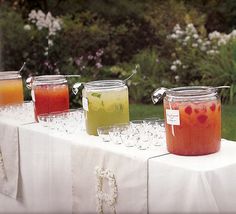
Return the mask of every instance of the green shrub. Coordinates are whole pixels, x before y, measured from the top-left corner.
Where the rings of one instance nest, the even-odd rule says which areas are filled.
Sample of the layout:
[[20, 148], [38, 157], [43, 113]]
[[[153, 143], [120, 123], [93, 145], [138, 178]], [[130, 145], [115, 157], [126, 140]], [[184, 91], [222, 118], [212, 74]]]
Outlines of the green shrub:
[[232, 104], [235, 102], [236, 98], [236, 39], [234, 39], [230, 41], [225, 45], [221, 46], [219, 50], [219, 53], [213, 56], [207, 56], [202, 59], [201, 63], [199, 63], [199, 67], [202, 73], [202, 78], [203, 76], [202, 82], [208, 85], [216, 86], [227, 85], [231, 87], [230, 90], [222, 90], [221, 93], [222, 98], [224, 102], [229, 102]]
[[30, 37], [24, 29], [24, 21], [19, 13], [10, 9], [6, 7], [1, 6], [0, 11], [0, 36], [1, 58], [1, 69], [8, 70], [18, 70], [22, 65], [25, 60], [26, 62], [27, 56], [27, 50], [30, 49], [30, 42], [29, 44]]
[[[10, 0], [11, 7], [8, 7], [6, 1], [0, 3], [1, 8], [0, 19], [2, 58], [1, 69], [18, 69], [25, 60], [27, 64], [23, 76], [50, 74], [81, 74], [81, 79], [69, 79], [70, 89], [75, 81], [89, 81], [101, 79], [125, 79], [135, 67], [136, 63], [140, 65], [138, 72], [133, 78], [128, 81], [131, 102], [149, 103], [151, 93], [157, 88], [161, 86], [169, 88], [183, 85], [218, 84], [226, 84], [235, 85], [233, 74], [234, 59], [232, 59], [232, 47], [220, 47], [216, 41], [209, 41], [205, 28], [205, 21], [208, 17], [205, 11], [196, 6], [193, 1], [177, 1], [173, 0], [161, 1], [149, 0], [145, 2], [140, 0], [136, 1], [123, 0], [119, 1], [112, 0], [88, 1], [77, 0], [59, 1], [30, 1]], [[50, 10], [54, 17], [58, 16], [62, 21], [62, 29], [49, 38], [48, 28], [37, 29], [36, 25], [28, 20], [28, 15], [32, 9], [40, 9], [46, 13]], [[214, 82], [213, 74], [209, 71], [213, 65], [219, 67], [223, 70], [232, 70], [227, 75], [222, 71], [220, 82]], [[71, 107], [80, 106], [81, 94], [74, 96], [71, 92]], [[234, 87], [231, 87], [231, 96], [224, 94], [224, 100], [233, 99]], [[207, 53], [219, 52], [220, 53], [211, 56]], [[53, 46], [48, 44], [49, 39], [53, 41]], [[27, 31], [26, 25], [31, 25]], [[229, 8], [234, 7], [233, 2]], [[192, 29], [191, 34], [186, 33]], [[221, 65], [223, 62], [228, 65]], [[207, 4], [208, 9], [211, 4]]]
[[153, 91], [157, 88], [162, 86], [165, 87], [170, 87], [171, 83], [169, 82], [168, 73], [166, 73], [166, 66], [165, 59], [160, 59], [158, 54], [156, 50], [152, 49], [148, 49], [142, 51], [136, 55], [134, 57], [131, 62], [133, 62], [129, 65], [130, 66], [126, 65], [126, 70], [131, 71], [135, 66], [138, 63], [139, 67], [137, 74], [135, 75], [128, 81], [130, 97], [132, 102], [136, 102], [151, 103], [151, 95]]

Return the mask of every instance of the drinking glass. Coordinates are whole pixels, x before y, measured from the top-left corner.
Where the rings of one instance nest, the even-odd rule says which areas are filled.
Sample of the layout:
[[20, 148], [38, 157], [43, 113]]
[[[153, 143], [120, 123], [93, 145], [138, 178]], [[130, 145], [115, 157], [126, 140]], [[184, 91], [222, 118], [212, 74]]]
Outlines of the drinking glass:
[[110, 142], [111, 139], [109, 133], [111, 130], [112, 126], [101, 126], [103, 127], [98, 127], [97, 130], [98, 136], [102, 138], [101, 139], [105, 142]]
[[53, 112], [51, 113], [38, 115], [38, 120], [40, 124], [45, 127], [54, 132], [52, 133], [54, 134], [64, 134], [73, 135], [77, 133], [82, 132], [84, 129], [83, 122], [84, 124], [83, 115], [83, 110], [81, 109], [72, 109], [61, 112]]

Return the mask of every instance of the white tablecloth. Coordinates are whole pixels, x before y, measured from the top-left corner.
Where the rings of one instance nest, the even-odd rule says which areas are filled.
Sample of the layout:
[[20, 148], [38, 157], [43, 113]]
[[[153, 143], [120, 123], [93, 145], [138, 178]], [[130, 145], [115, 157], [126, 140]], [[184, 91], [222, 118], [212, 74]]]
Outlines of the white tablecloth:
[[15, 199], [17, 196], [18, 185], [19, 169], [19, 165], [18, 144], [18, 127], [8, 121], [4, 121], [4, 123], [0, 118], [0, 157], [1, 155], [0, 160], [1, 161], [0, 166], [0, 193], [2, 193], [6, 195]]
[[[94, 185], [88, 185], [79, 193], [72, 195], [72, 188], [73, 184], [72, 177], [72, 166], [75, 170], [83, 163], [83, 175], [86, 179], [86, 172], [90, 176], [91, 171], [86, 171], [86, 162], [83, 155], [84, 162], [71, 164], [71, 145], [75, 156], [77, 149], [83, 148], [80, 152], [87, 150], [89, 156], [93, 152], [101, 150], [98, 157], [103, 157], [101, 163], [107, 160], [111, 161], [110, 157], [113, 153], [115, 158], [123, 157], [127, 160], [136, 159], [147, 164], [147, 180], [137, 183], [142, 189], [145, 181], [147, 185], [147, 198], [142, 201], [134, 200], [130, 206], [134, 206], [134, 202], [142, 204], [143, 208], [147, 202], [147, 210], [151, 213], [161, 213], [165, 212], [174, 213], [179, 213], [183, 212], [190, 213], [203, 213], [236, 212], [236, 207], [233, 202], [236, 197], [236, 157], [236, 143], [223, 140], [221, 151], [211, 155], [191, 157], [178, 156], [167, 154], [164, 148], [157, 152], [141, 151], [128, 150], [118, 146], [110, 145], [104, 145], [95, 137], [90, 137], [83, 135], [79, 135], [72, 138], [63, 136], [56, 136], [39, 126], [39, 124], [32, 124], [19, 127], [19, 135], [20, 169], [18, 196], [16, 200], [0, 194], [0, 213], [72, 213], [73, 202], [79, 194], [80, 199], [79, 204], [88, 198], [91, 204], [87, 202], [83, 204], [82, 210], [94, 210]], [[124, 183], [124, 187], [128, 187], [134, 178], [129, 174], [125, 174], [125, 166], [123, 168], [121, 181], [127, 177], [127, 183]], [[129, 209], [125, 207], [119, 207], [118, 203], [117, 211], [122, 212]], [[113, 168], [112, 164], [107, 163], [99, 165], [104, 167]], [[87, 183], [78, 181], [78, 188]], [[127, 188], [126, 194], [126, 198], [129, 198], [130, 189]], [[113, 167], [114, 174], [120, 175], [120, 169], [116, 171]], [[145, 179], [143, 172], [140, 172], [140, 179]], [[142, 213], [146, 211], [140, 208], [137, 212]], [[135, 167], [134, 176], [139, 176]], [[92, 168], [94, 167], [94, 163], [90, 161]], [[141, 193], [141, 197], [145, 196], [145, 193]], [[121, 160], [122, 167], [125, 163]], [[126, 191], [124, 188], [122, 194]]]
[[[38, 213], [61, 213], [84, 212], [88, 210], [92, 212], [96, 212], [95, 205], [94, 185], [86, 185], [87, 192], [72, 194], [72, 188], [73, 184], [72, 180], [71, 147], [73, 152], [78, 154], [80, 163], [74, 163], [74, 169], [78, 169], [78, 173], [83, 173], [79, 176], [78, 185], [74, 182], [74, 191], [86, 182], [85, 180], [81, 181], [82, 175], [88, 176], [88, 183], [94, 175], [94, 167], [90, 168], [92, 171], [87, 170], [79, 171], [81, 165], [90, 169], [87, 163], [96, 163], [92, 159], [86, 159], [86, 155], [81, 155], [86, 149], [89, 158], [92, 151], [96, 152], [100, 151], [98, 156], [103, 164], [97, 163], [94, 166], [107, 166], [113, 170], [117, 176], [118, 188], [120, 192], [117, 209], [118, 211], [131, 210], [142, 212], [147, 212], [147, 193], [148, 159], [154, 157], [168, 153], [166, 149], [162, 147], [152, 151], [142, 151], [132, 148], [126, 148], [121, 146], [104, 143], [97, 137], [85, 135], [80, 135], [72, 137], [64, 136], [57, 136], [45, 129], [38, 124], [31, 124], [29, 125], [20, 126], [19, 131], [20, 153], [20, 166], [19, 195], [17, 200], [12, 200], [0, 194], [0, 202], [4, 202], [4, 206], [0, 207], [0, 213], [11, 212]], [[127, 201], [121, 200], [125, 194], [128, 199], [130, 194], [133, 198], [130, 202], [131, 208], [125, 208]], [[137, 208], [131, 206], [136, 203], [135, 196], [142, 199]], [[79, 203], [83, 205], [78, 208], [75, 204], [77, 195], [79, 198]], [[113, 164], [105, 164], [104, 161], [111, 159], [113, 155]], [[123, 162], [123, 167], [118, 166]], [[125, 173], [127, 169], [131, 173]], [[88, 200], [93, 203], [89, 205]], [[127, 165], [124, 164], [128, 159]], [[131, 189], [125, 188], [129, 186]], [[95, 155], [92, 154], [95, 159]]]
[[[12, 198], [16, 199], [18, 192], [19, 165], [19, 132], [18, 127], [21, 125], [34, 122], [33, 104], [29, 102], [19, 105], [15, 105], [18, 106], [11, 109], [11, 111], [9, 107], [7, 112], [2, 108], [0, 108], [0, 192]], [[32, 113], [25, 115], [25, 109]]]
[[149, 160], [149, 212], [152, 213], [236, 213], [236, 143], [230, 141], [222, 140], [221, 150], [217, 153], [203, 156], [192, 156], [192, 157], [172, 155], [172, 154]]
[[[147, 208], [148, 187], [147, 183], [148, 173], [148, 160], [151, 158], [157, 157], [168, 153], [164, 147], [158, 147], [152, 150], [141, 151], [136, 148], [128, 148], [124, 146], [101, 142], [99, 138], [85, 135], [77, 142], [72, 143], [72, 167], [73, 175], [72, 173], [73, 181], [73, 212], [84, 213], [95, 213], [97, 209], [96, 206], [96, 187], [97, 185], [95, 172], [96, 166], [104, 170], [109, 170], [114, 176], [116, 181], [118, 192], [117, 202], [114, 207], [117, 213], [147, 213]], [[111, 208], [103, 202], [103, 208], [109, 212], [111, 212]], [[112, 188], [110, 187], [104, 192], [111, 195]], [[108, 183], [107, 179], [103, 179], [103, 186]]]

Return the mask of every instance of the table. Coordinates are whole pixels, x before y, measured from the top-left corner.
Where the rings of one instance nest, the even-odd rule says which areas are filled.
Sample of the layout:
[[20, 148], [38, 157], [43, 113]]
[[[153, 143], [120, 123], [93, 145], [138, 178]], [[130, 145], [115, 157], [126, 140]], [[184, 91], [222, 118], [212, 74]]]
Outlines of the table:
[[[54, 135], [46, 130], [40, 128], [39, 124], [29, 124], [27, 125], [19, 125], [19, 144], [20, 164], [19, 187], [17, 200], [8, 197], [4, 195], [0, 194], [0, 213], [71, 213], [76, 211], [73, 207], [74, 199], [73, 194], [72, 161], [71, 163], [72, 152], [76, 153], [76, 150], [71, 150], [71, 145], [84, 149], [89, 152], [88, 148], [103, 152], [105, 154], [118, 154], [127, 158], [140, 160], [142, 168], [147, 170], [146, 180], [136, 184], [147, 185], [147, 191], [141, 192], [137, 197], [147, 197], [142, 201], [138, 201], [133, 197], [131, 208], [135, 203], [139, 203], [140, 207], [136, 209], [136, 213], [144, 213], [144, 211], [152, 213], [158, 213], [169, 212], [173, 213], [182, 212], [214, 213], [231, 212], [236, 212], [236, 206], [233, 199], [236, 198], [236, 174], [232, 172], [236, 171], [236, 143], [222, 139], [222, 147], [220, 152], [210, 155], [194, 157], [185, 157], [168, 154], [164, 146], [157, 151], [145, 151], [125, 150], [120, 147], [116, 147], [113, 145], [104, 145], [100, 143], [98, 137], [82, 135], [83, 136], [62, 136]], [[91, 194], [92, 190], [95, 186], [86, 186], [87, 192], [81, 192], [80, 204], [86, 199], [81, 196]], [[126, 205], [122, 207], [122, 202], [117, 205], [118, 213], [125, 210], [129, 210]], [[90, 206], [85, 202], [83, 209], [89, 211], [94, 210], [94, 204]], [[123, 179], [129, 179], [130, 174], [123, 174]], [[91, 203], [94, 203], [94, 194], [90, 196]], [[129, 198], [130, 191], [126, 191], [127, 198]], [[145, 173], [140, 172], [140, 176], [145, 177]], [[147, 169], [144, 167], [147, 162]], [[86, 160], [84, 160], [84, 165], [86, 165]], [[131, 184], [127, 181], [126, 185]]]
[[220, 152], [214, 154], [202, 156], [196, 156], [190, 157], [173, 155], [171, 154], [150, 160], [149, 165], [149, 213], [155, 213], [157, 212], [164, 213], [236, 213], [236, 207], [235, 201], [236, 195], [236, 143], [231, 141], [222, 140], [222, 143]]

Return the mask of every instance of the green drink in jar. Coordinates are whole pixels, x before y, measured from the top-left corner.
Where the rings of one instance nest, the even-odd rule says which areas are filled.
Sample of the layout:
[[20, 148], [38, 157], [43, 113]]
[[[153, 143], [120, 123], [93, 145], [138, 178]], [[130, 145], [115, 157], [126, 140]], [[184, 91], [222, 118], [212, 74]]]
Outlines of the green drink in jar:
[[84, 88], [82, 92], [83, 98], [83, 107], [85, 111], [85, 120], [87, 133], [91, 135], [97, 135], [97, 128], [103, 126], [107, 126], [116, 124], [121, 123], [129, 123], [129, 107], [128, 88], [125, 84], [125, 82], [121, 80], [102, 80], [100, 81], [95, 81], [89, 82], [84, 84]]

